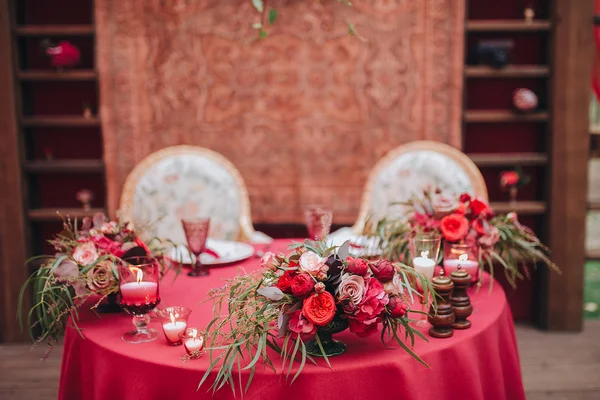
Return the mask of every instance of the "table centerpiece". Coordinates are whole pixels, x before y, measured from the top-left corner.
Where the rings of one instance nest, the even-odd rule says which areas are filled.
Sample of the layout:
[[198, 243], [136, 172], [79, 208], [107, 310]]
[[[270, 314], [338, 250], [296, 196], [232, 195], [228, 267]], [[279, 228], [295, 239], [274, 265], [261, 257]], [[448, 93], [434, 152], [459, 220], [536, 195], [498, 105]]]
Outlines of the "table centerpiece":
[[[46, 340], [50, 350], [64, 332], [69, 323], [79, 331], [77, 323], [79, 318], [78, 309], [87, 303], [92, 311], [96, 311], [107, 302], [116, 306], [116, 297], [119, 292], [119, 280], [118, 265], [133, 257], [156, 256], [160, 262], [164, 251], [163, 241], [153, 239], [146, 244], [134, 230], [130, 229], [128, 223], [119, 219], [115, 221], [108, 220], [101, 212], [91, 217], [84, 217], [79, 225], [77, 219], [67, 218], [63, 220], [63, 230], [49, 241], [56, 252], [53, 256], [43, 255], [30, 258], [27, 262], [41, 261], [41, 265], [21, 287], [18, 315], [24, 317], [19, 320], [22, 329], [25, 323], [35, 344]], [[33, 305], [26, 317], [22, 312], [24, 297], [30, 295], [27, 290], [30, 286], [33, 293]], [[167, 271], [161, 261], [162, 276]]]
[[417, 234], [428, 233], [440, 234], [447, 247], [463, 245], [477, 249], [479, 269], [489, 268], [489, 272], [493, 275], [495, 262], [503, 267], [505, 275], [511, 286], [516, 287], [516, 280], [529, 275], [527, 262], [542, 262], [550, 268], [560, 273], [560, 269], [550, 259], [550, 252], [530, 228], [520, 223], [516, 212], [511, 212], [505, 215], [495, 213], [488, 203], [482, 199], [464, 193], [458, 196], [443, 192], [440, 188], [425, 187], [420, 195], [413, 196], [408, 202], [395, 204], [405, 207], [403, 214], [394, 218], [383, 218], [376, 223], [373, 229], [368, 226], [365, 230], [365, 235], [378, 237], [384, 256], [391, 260], [405, 261], [410, 259], [409, 239]]
[[[259, 361], [273, 371], [277, 371], [267, 349], [274, 350], [281, 358], [281, 374], [288, 378], [295, 363], [299, 363], [291, 382], [298, 377], [307, 362], [317, 364], [314, 357], [323, 357], [331, 368], [329, 357], [342, 354], [346, 349], [346, 344], [332, 338], [332, 335], [347, 329], [363, 338], [376, 333], [381, 325], [380, 339], [385, 346], [392, 340], [418, 361], [426, 365], [411, 349], [416, 335], [427, 341], [421, 333], [409, 325], [408, 312], [414, 311], [410, 308], [415, 296], [434, 296], [430, 282], [403, 263], [392, 263], [384, 259], [372, 262], [349, 256], [349, 241], [338, 247], [328, 247], [325, 243], [308, 240], [291, 246], [290, 255], [267, 253], [261, 259], [262, 270], [251, 274], [243, 274], [227, 281], [226, 286], [210, 291], [208, 301], [214, 301], [214, 317], [208, 325], [204, 336], [210, 364], [198, 387], [205, 383], [213, 371], [218, 370], [211, 386], [214, 393], [228, 383], [235, 395], [237, 385], [242, 393], [248, 389]], [[242, 374], [244, 370], [251, 370], [244, 389]], [[421, 295], [413, 286], [419, 283], [423, 289]]]

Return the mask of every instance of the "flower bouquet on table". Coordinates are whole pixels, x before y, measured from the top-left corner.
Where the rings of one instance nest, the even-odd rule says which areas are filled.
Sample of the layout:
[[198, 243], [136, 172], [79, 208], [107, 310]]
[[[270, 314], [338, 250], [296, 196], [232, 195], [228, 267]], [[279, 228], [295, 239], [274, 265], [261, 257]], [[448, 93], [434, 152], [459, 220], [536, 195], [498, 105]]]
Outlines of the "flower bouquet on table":
[[504, 215], [496, 215], [487, 202], [464, 193], [459, 196], [449, 195], [436, 188], [425, 188], [421, 196], [416, 196], [404, 204], [408, 209], [403, 217], [391, 219], [384, 218], [377, 223], [376, 232], [369, 232], [369, 234], [378, 236], [381, 240], [384, 254], [388, 259], [404, 261], [410, 259], [409, 238], [419, 234], [440, 234], [446, 244], [462, 244], [477, 249], [479, 269], [483, 269], [487, 265], [492, 275], [495, 262], [503, 267], [508, 282], [514, 287], [517, 279], [523, 279], [528, 273], [527, 262], [542, 262], [559, 273], [559, 268], [549, 259], [549, 251], [531, 229], [521, 224], [515, 212]]
[[128, 224], [122, 221], [108, 221], [103, 214], [96, 214], [91, 218], [87, 217], [82, 220], [80, 226], [76, 220], [66, 219], [63, 223], [63, 230], [50, 241], [56, 252], [55, 256], [37, 256], [28, 260], [27, 264], [35, 260], [42, 260], [42, 265], [21, 287], [18, 315], [22, 315], [22, 305], [29, 286], [33, 289], [33, 305], [26, 318], [31, 337], [37, 343], [47, 339], [50, 348], [64, 332], [70, 315], [72, 324], [77, 328], [78, 309], [89, 300], [92, 310], [96, 310], [105, 300], [114, 298], [119, 291], [117, 264], [130, 257], [137, 257], [149, 255], [161, 256], [163, 251], [161, 242], [153, 240], [147, 246], [134, 231], [128, 228]]
[[[208, 325], [205, 332], [210, 358], [210, 365], [200, 384], [204, 384], [214, 369], [219, 370], [211, 387], [215, 391], [229, 383], [235, 394], [234, 380], [239, 381], [240, 391], [248, 389], [258, 361], [262, 358], [263, 364], [276, 371], [269, 348], [275, 351], [282, 359], [281, 373], [288, 378], [295, 362], [299, 362], [293, 381], [303, 369], [307, 361], [316, 364], [315, 357], [324, 357], [329, 366], [329, 357], [341, 354], [347, 349], [345, 344], [331, 337], [347, 328], [360, 337], [368, 337], [381, 329], [380, 337], [384, 345], [393, 340], [413, 357], [426, 365], [411, 349], [416, 335], [426, 340], [424, 336], [409, 325], [408, 313], [414, 296], [421, 296], [411, 285], [419, 281], [427, 296], [432, 289], [430, 283], [403, 264], [394, 264], [386, 260], [371, 262], [358, 258], [349, 257], [349, 241], [338, 247], [328, 248], [325, 243], [308, 241], [292, 245], [290, 255], [266, 253], [261, 260], [263, 269], [253, 274], [240, 275], [228, 281], [226, 286], [210, 291], [208, 301], [214, 301], [214, 318]], [[242, 371], [250, 369], [250, 375], [243, 390]]]

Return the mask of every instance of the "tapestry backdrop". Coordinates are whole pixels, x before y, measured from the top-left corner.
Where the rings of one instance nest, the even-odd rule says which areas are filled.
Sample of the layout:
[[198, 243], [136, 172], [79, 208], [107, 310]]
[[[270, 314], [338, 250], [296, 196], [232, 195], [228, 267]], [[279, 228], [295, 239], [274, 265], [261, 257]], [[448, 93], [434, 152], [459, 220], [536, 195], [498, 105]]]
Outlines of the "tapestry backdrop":
[[[358, 213], [362, 191], [369, 169], [391, 148], [409, 141], [421, 139], [439, 140], [460, 148], [464, 0], [355, 0], [350, 8], [334, 0], [291, 0], [278, 2], [279, 17], [262, 41], [251, 25], [260, 19], [249, 0], [95, 0], [104, 146], [110, 212], [115, 213], [123, 182], [136, 163], [155, 150], [178, 144], [192, 144], [216, 150], [232, 161], [240, 171], [249, 189], [254, 222], [302, 222], [302, 207], [309, 203], [331, 204], [334, 208], [334, 223], [352, 223]], [[347, 22], [354, 25], [359, 35], [349, 36]]]

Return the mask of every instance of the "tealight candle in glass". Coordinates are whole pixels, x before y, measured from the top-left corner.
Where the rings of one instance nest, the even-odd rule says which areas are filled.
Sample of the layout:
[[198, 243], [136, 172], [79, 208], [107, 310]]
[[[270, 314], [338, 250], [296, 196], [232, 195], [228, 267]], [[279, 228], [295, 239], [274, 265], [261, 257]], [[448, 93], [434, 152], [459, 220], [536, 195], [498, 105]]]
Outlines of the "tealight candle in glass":
[[161, 321], [163, 332], [169, 345], [177, 346], [183, 344], [180, 335], [187, 329], [187, 323], [191, 310], [185, 307], [176, 306], [174, 307], [168, 307], [160, 310], [156, 310], [156, 315]]
[[479, 250], [478, 246], [444, 242], [444, 257], [443, 264], [445, 275], [450, 276], [452, 272], [457, 271], [459, 266], [471, 275], [471, 280], [472, 284], [478, 281], [479, 277]]
[[180, 333], [180, 337], [182, 341], [187, 354], [191, 358], [197, 358], [201, 357], [203, 353], [204, 343], [204, 337], [200, 333], [200, 331], [196, 328], [187, 328], [184, 332]]
[[[441, 242], [441, 236], [433, 234], [427, 235], [418, 235], [409, 239], [409, 247], [413, 268], [428, 282], [432, 281], [433, 276], [439, 254]], [[421, 285], [419, 280], [417, 280], [417, 290], [423, 294], [423, 298], [421, 302], [423, 314], [423, 318], [416, 322], [415, 326], [423, 327], [428, 325], [426, 314], [428, 309], [427, 304], [429, 300], [426, 296], [425, 289]]]

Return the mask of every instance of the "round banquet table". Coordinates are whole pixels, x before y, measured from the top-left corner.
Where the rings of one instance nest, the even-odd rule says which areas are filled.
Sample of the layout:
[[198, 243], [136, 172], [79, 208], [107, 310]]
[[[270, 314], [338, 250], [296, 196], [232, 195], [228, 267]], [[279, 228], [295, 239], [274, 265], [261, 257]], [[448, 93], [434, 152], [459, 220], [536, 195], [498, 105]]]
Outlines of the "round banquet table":
[[[257, 368], [251, 387], [244, 397], [248, 399], [284, 399], [288, 400], [327, 399], [486, 399], [525, 399], [512, 316], [503, 291], [498, 283], [488, 290], [489, 275], [485, 274], [482, 289], [469, 292], [476, 312], [471, 316], [472, 328], [458, 332], [450, 339], [436, 339], [429, 337], [429, 342], [416, 338], [414, 351], [430, 365], [430, 370], [417, 362], [395, 344], [393, 350], [382, 346], [379, 333], [363, 340], [348, 331], [335, 335], [349, 346], [346, 353], [330, 359], [332, 370], [323, 361], [317, 366], [308, 363], [296, 381], [291, 385], [270, 369]], [[80, 314], [81, 335], [70, 327], [65, 334], [59, 392], [59, 400], [116, 400], [125, 399], [148, 400], [183, 399], [233, 399], [234, 395], [229, 387], [225, 386], [213, 395], [206, 386], [196, 389], [209, 364], [208, 356], [183, 362], [184, 347], [167, 345], [163, 335], [156, 341], [142, 344], [129, 344], [121, 341], [121, 334], [132, 329], [131, 316], [124, 313], [96, 315], [82, 308]], [[169, 274], [161, 282], [160, 292], [163, 306], [178, 305], [193, 309], [188, 325], [203, 329], [212, 317], [212, 303], [202, 303], [210, 289], [223, 285], [226, 278], [259, 268], [260, 261], [254, 257], [236, 265], [212, 268], [209, 277], [193, 278], [181, 273], [175, 281]], [[275, 240], [270, 251], [285, 251], [290, 240]], [[160, 324], [154, 318], [150, 325], [160, 331]], [[281, 364], [272, 358], [278, 369]]]

